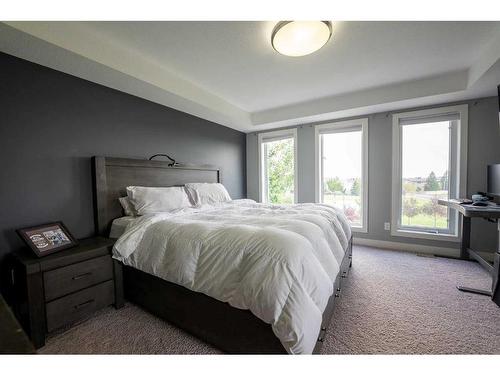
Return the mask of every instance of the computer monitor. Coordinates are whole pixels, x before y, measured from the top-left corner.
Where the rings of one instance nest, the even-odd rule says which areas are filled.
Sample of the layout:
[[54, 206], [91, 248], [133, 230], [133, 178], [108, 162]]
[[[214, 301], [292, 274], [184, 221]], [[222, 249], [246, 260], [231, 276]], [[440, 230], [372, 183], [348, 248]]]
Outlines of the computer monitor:
[[493, 197], [498, 204], [500, 200], [500, 164], [491, 164], [493, 165], [488, 165], [487, 170], [487, 192], [489, 196]]

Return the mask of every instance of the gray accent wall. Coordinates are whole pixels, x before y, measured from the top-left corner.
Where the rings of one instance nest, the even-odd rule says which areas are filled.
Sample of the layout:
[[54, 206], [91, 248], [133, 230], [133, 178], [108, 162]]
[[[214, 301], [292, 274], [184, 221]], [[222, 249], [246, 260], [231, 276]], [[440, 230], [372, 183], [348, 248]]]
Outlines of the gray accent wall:
[[[409, 243], [437, 247], [457, 248], [458, 244], [454, 242], [437, 241], [396, 236], [391, 236], [390, 231], [384, 230], [384, 222], [390, 222], [391, 210], [392, 148], [392, 113], [383, 112], [354, 118], [368, 117], [369, 149], [369, 164], [368, 187], [369, 198], [368, 211], [368, 233], [356, 233], [355, 237], [365, 238], [375, 240]], [[409, 108], [398, 112], [460, 104], [468, 104], [469, 114], [467, 185], [468, 196], [478, 191], [484, 191], [486, 187], [486, 165], [500, 162], [500, 131], [497, 96], [468, 101], [449, 103], [419, 108]], [[315, 135], [314, 126], [322, 123], [297, 125], [298, 169], [298, 202], [315, 202]], [[258, 200], [259, 191], [258, 160], [258, 146], [257, 133], [248, 133], [247, 138], [247, 188], [248, 198]], [[494, 251], [497, 247], [497, 232], [495, 224], [479, 219], [473, 219], [471, 246], [480, 251]], [[347, 118], [333, 120], [328, 122], [347, 120]]]
[[222, 180], [233, 198], [246, 198], [245, 149], [245, 134], [237, 131], [155, 103], [5, 54], [0, 53], [0, 208], [0, 257], [23, 246], [14, 229], [61, 220], [78, 239], [94, 235], [91, 157], [95, 155], [144, 159], [155, 153], [167, 153], [181, 162], [214, 165], [222, 169]]

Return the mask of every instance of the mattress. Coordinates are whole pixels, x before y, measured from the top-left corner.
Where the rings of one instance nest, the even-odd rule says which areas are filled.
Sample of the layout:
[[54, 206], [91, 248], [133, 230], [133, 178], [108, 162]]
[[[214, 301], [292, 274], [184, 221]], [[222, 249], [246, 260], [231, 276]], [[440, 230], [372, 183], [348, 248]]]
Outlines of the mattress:
[[129, 222], [113, 249], [113, 257], [126, 265], [227, 303], [236, 308], [249, 310], [260, 319], [271, 325], [274, 333], [289, 353], [312, 353], [321, 327], [322, 315], [333, 292], [333, 285], [339, 271], [351, 234], [350, 227], [343, 213], [333, 207], [319, 204], [275, 205], [260, 204], [250, 200], [239, 200], [217, 205], [183, 209], [175, 212], [146, 215]]

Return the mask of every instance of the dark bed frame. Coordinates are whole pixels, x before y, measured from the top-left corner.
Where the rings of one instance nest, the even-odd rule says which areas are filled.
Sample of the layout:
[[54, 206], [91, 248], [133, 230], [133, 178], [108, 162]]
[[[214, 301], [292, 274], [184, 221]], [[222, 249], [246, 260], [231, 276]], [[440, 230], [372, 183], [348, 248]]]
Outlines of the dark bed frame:
[[[247, 310], [238, 309], [201, 293], [196, 292], [117, 262], [117, 266], [122, 268], [125, 298], [222, 350], [229, 353], [287, 353], [273, 332], [270, 325], [264, 322]], [[171, 167], [168, 162], [104, 157], [94, 157], [93, 162], [95, 215], [96, 219], [96, 231], [99, 235], [108, 236], [112, 220], [124, 215], [118, 198], [126, 195], [126, 187], [132, 185], [158, 187], [181, 186], [189, 182], [222, 182], [220, 170], [209, 166], [191, 167]], [[334, 285], [335, 292], [330, 299], [323, 315], [322, 327], [313, 353], [319, 352], [343, 284], [352, 263], [352, 240], [351, 238]]]

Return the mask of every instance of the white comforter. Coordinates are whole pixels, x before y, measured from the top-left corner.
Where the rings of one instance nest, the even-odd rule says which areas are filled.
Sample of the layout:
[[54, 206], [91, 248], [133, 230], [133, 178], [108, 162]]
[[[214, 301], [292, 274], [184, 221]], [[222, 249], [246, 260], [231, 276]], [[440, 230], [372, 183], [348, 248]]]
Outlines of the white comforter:
[[237, 200], [222, 204], [183, 209], [176, 212], [144, 216], [130, 224], [114, 246], [114, 257], [127, 265], [227, 303], [234, 307], [248, 310], [265, 322], [271, 324], [274, 333], [289, 353], [312, 353], [321, 327], [322, 314], [333, 291], [333, 284], [351, 234], [350, 228], [344, 215], [338, 210], [330, 206], [318, 204], [274, 205], [259, 204], [251, 200]]

